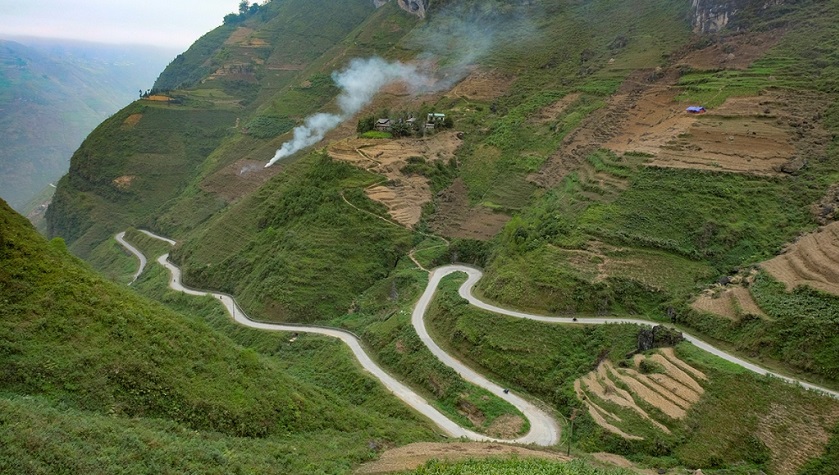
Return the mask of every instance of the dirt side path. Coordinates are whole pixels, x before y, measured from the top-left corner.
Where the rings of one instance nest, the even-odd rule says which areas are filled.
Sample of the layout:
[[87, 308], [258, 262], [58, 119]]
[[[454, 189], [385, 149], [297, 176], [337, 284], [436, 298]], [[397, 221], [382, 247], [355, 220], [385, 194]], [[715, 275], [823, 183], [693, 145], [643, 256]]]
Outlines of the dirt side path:
[[555, 452], [540, 451], [515, 446], [493, 443], [472, 443], [466, 442], [444, 443], [434, 443], [425, 442], [411, 444], [385, 451], [378, 460], [364, 464], [356, 470], [355, 474], [381, 474], [412, 470], [433, 459], [456, 461], [479, 458], [501, 457], [538, 458], [559, 461], [567, 461], [571, 459]]

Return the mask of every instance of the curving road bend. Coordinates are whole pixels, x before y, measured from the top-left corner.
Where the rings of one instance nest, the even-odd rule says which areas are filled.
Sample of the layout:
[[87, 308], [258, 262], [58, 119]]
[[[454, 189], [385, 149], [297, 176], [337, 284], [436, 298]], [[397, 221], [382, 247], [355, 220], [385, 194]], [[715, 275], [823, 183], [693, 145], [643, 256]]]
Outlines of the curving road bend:
[[115, 234], [115, 238], [120, 245], [121, 245], [131, 253], [139, 259], [139, 265], [138, 269], [134, 275], [132, 281], [128, 285], [132, 284], [137, 280], [144, 270], [147, 263], [146, 256], [145, 258], [144, 254], [133, 246], [124, 239], [125, 235], [125, 231]]
[[[156, 260], [171, 272], [169, 288], [196, 296], [212, 296], [221, 302], [235, 322], [248, 327], [263, 330], [320, 334], [339, 339], [348, 346], [363, 368], [381, 381], [383, 385], [401, 400], [432, 421], [448, 436], [478, 441], [498, 442], [550, 446], [557, 444], [559, 440], [559, 429], [553, 417], [527, 401], [511, 393], [504, 394], [503, 389], [467, 367], [441, 350], [437, 345], [432, 343], [439, 353], [434, 352], [443, 362], [461, 372], [460, 367], [464, 368], [473, 379], [461, 373], [469, 381], [493, 392], [514, 404], [530, 421], [530, 431], [520, 438], [509, 440], [492, 438], [475, 432], [462, 427], [443, 414], [410, 388], [396, 379], [375, 363], [365, 351], [359, 339], [350, 332], [332, 328], [258, 322], [250, 319], [231, 296], [219, 293], [196, 290], [183, 286], [181, 279], [181, 270], [168, 260], [168, 254], [164, 254]], [[420, 315], [421, 331], [426, 335], [422, 341], [426, 341], [427, 333], [422, 319], [436, 287], [428, 287], [414, 310], [414, 315]], [[117, 238], [118, 242], [138, 256], [143, 254], [124, 240], [124, 235]], [[175, 242], [146, 231], [142, 231], [147, 235], [171, 243]]]
[[[644, 320], [623, 318], [586, 318], [550, 317], [505, 309], [482, 301], [473, 295], [472, 290], [474, 286], [481, 278], [483, 274], [479, 269], [458, 265], [435, 268], [434, 273], [443, 273], [443, 276], [455, 272], [465, 272], [468, 276], [467, 280], [459, 289], [460, 296], [468, 300], [470, 304], [487, 311], [508, 316], [549, 323], [576, 324], [584, 325], [618, 323], [628, 323], [653, 327], [662, 323]], [[771, 376], [835, 398], [839, 398], [839, 392], [773, 372], [723, 351], [700, 339], [690, 334], [680, 330], [684, 338], [699, 348], [714, 355], [758, 374]]]

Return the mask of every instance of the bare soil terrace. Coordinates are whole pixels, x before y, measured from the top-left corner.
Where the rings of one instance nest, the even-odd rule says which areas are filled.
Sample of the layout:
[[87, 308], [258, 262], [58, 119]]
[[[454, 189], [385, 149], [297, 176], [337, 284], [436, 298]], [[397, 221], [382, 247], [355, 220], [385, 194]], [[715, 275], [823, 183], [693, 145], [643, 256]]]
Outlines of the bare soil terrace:
[[398, 223], [410, 228], [416, 225], [421, 216], [423, 205], [431, 201], [432, 195], [428, 179], [422, 175], [407, 174], [402, 171], [411, 157], [420, 157], [429, 162], [442, 160], [446, 162], [454, 158], [456, 149], [460, 146], [461, 140], [457, 138], [456, 132], [442, 132], [425, 138], [379, 139], [349, 138], [332, 143], [327, 150], [331, 157], [384, 176], [386, 181], [366, 189], [367, 195], [373, 200], [384, 204], [388, 209], [390, 217]]
[[839, 296], [839, 222], [834, 222], [813, 233], [804, 236], [788, 246], [784, 253], [761, 264], [762, 268], [768, 272], [776, 279], [784, 283], [789, 291], [798, 285], [807, 285], [816, 289]]
[[[619, 412], [627, 411], [636, 414], [662, 432], [672, 433], [666, 424], [685, 417], [687, 410], [701, 398], [705, 391], [698, 380], [706, 380], [706, 375], [679, 359], [669, 348], [669, 352], [662, 350], [649, 356], [637, 355], [633, 358], [634, 368], [620, 368], [607, 361], [600, 364], [596, 370], [575, 381], [575, 390], [579, 399], [584, 402], [590, 415], [596, 423], [605, 429], [628, 440], [638, 440], [644, 438], [631, 432], [631, 428], [624, 426], [622, 416], [606, 410], [603, 406], [604, 401], [621, 408]], [[667, 416], [664, 420], [658, 420], [636, 403], [638, 398]], [[662, 368], [663, 372], [645, 374], [639, 371], [648, 362]]]

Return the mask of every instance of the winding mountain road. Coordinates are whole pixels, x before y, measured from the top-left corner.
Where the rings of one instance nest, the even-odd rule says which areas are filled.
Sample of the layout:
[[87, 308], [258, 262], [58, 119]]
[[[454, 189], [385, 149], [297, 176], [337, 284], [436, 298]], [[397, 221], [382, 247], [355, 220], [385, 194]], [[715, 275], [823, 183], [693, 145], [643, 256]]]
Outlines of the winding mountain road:
[[[505, 394], [502, 388], [476, 373], [434, 345], [440, 353], [435, 353], [444, 363], [456, 369], [463, 368], [470, 373], [461, 375], [468, 381], [492, 391], [518, 408], [530, 422], [530, 431], [518, 439], [506, 440], [489, 437], [464, 428], [450, 419], [410, 388], [395, 378], [374, 362], [364, 349], [358, 337], [348, 331], [332, 328], [311, 326], [268, 323], [251, 320], [230, 295], [213, 292], [190, 289], [182, 284], [180, 269], [168, 260], [168, 253], [158, 257], [157, 261], [171, 272], [169, 287], [189, 295], [202, 296], [211, 295], [222, 303], [235, 322], [247, 327], [263, 330], [319, 334], [339, 339], [347, 345], [364, 369], [381, 381], [384, 386], [400, 399], [433, 422], [448, 436], [478, 441], [500, 442], [549, 446], [557, 444], [559, 440], [559, 428], [554, 418], [550, 415], [524, 399], [511, 393]], [[414, 311], [414, 315], [420, 314], [420, 323], [436, 287], [428, 287], [423, 295], [428, 297], [418, 303]], [[119, 233], [117, 241], [138, 257], [143, 254], [124, 240], [124, 233]], [[175, 242], [147, 231], [142, 231], [147, 235], [171, 243]], [[458, 268], [452, 267], [448, 273], [457, 272]], [[423, 323], [421, 332], [428, 336]]]
[[[459, 294], [473, 305], [484, 310], [503, 315], [548, 323], [582, 325], [627, 323], [648, 326], [658, 326], [661, 322], [623, 318], [577, 318], [545, 316], [505, 309], [482, 301], [473, 295], [472, 290], [483, 274], [478, 268], [461, 265], [449, 265], [430, 270], [429, 282], [412, 312], [412, 324], [423, 342], [439, 360], [452, 368], [466, 380], [488, 390], [512, 404], [530, 420], [530, 431], [522, 437], [511, 440], [496, 439], [465, 429], [443, 414], [410, 388], [399, 381], [375, 363], [365, 351], [358, 337], [347, 331], [333, 328], [259, 322], [250, 319], [231, 296], [214, 292], [195, 290], [182, 286], [180, 269], [168, 260], [168, 254], [164, 254], [156, 260], [171, 272], [169, 287], [191, 295], [201, 296], [210, 295], [219, 300], [237, 323], [249, 327], [264, 330], [320, 334], [340, 339], [349, 347], [363, 368], [379, 379], [388, 390], [417, 411], [431, 420], [448, 436], [478, 441], [488, 441], [552, 446], [559, 442], [559, 428], [554, 418], [530, 402], [512, 393], [504, 393], [503, 388], [484, 377], [444, 351], [430, 336], [426, 327], [424, 317], [442, 279], [450, 274], [460, 272], [467, 274], [467, 279], [460, 287]], [[685, 339], [701, 349], [758, 374], [771, 376], [838, 399], [839, 392], [772, 372], [721, 350], [687, 333], [682, 332]], [[140, 259], [140, 269], [135, 276], [135, 281], [145, 266], [145, 258], [142, 253], [124, 240], [124, 232], [116, 235], [117, 241]], [[141, 232], [174, 245], [176, 241], [145, 231]]]

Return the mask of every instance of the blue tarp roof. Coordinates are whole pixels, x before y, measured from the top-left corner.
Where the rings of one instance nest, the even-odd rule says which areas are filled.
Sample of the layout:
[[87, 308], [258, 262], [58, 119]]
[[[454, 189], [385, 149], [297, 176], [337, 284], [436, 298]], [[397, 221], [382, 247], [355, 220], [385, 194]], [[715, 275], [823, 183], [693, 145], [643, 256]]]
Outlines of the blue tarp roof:
[[705, 110], [705, 108], [701, 106], [690, 106], [685, 109], [689, 112], [701, 112]]

